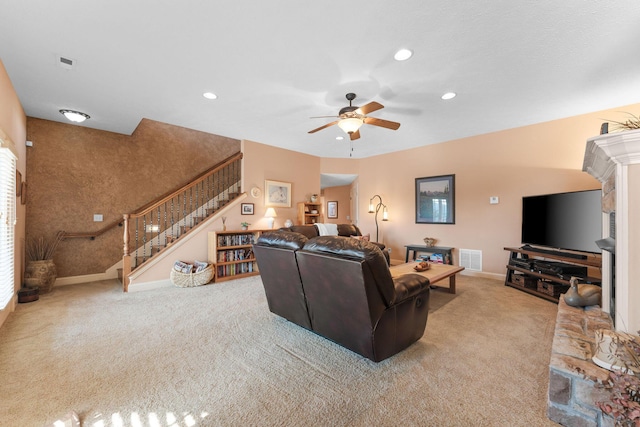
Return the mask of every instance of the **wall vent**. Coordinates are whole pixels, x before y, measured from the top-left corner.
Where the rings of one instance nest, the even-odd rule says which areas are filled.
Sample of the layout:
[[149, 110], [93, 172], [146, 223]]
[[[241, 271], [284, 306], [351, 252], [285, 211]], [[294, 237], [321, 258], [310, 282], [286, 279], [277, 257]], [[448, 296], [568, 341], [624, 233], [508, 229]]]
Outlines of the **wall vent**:
[[465, 267], [465, 269], [476, 271], [482, 271], [482, 251], [478, 250], [460, 249], [460, 266]]
[[72, 69], [74, 65], [75, 61], [75, 60], [68, 58], [60, 56], [57, 56], [57, 64], [61, 67], [67, 69]]

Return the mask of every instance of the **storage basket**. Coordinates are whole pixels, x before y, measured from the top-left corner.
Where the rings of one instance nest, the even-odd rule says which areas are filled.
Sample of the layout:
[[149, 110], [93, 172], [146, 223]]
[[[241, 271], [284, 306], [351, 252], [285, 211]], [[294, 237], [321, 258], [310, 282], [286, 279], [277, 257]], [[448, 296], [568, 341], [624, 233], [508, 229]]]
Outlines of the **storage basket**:
[[538, 281], [535, 277], [527, 276], [520, 274], [512, 274], [512, 283], [516, 284], [516, 285], [530, 289], [537, 289]]
[[194, 287], [204, 285], [208, 283], [213, 279], [214, 273], [213, 265], [209, 264], [206, 268], [196, 273], [183, 273], [176, 270], [173, 267], [170, 274], [170, 279], [173, 284], [178, 287]]
[[569, 290], [570, 287], [571, 286], [552, 282], [539, 279], [537, 285], [537, 291], [549, 295], [555, 298], [557, 298], [562, 294]]

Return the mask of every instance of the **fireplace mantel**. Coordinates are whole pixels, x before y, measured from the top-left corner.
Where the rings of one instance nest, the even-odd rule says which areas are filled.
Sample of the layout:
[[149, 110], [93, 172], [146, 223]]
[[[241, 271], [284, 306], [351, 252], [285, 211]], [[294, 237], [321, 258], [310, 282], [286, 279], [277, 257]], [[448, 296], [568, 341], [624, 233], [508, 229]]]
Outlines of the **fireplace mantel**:
[[[629, 131], [600, 135], [587, 140], [583, 169], [604, 184], [614, 176], [615, 180], [616, 241], [615, 258], [616, 292], [615, 307], [607, 307], [603, 304], [605, 310], [615, 310], [615, 326], [617, 330], [634, 333], [640, 330], [640, 265], [631, 265], [630, 260], [640, 259], [640, 130]], [[603, 302], [609, 292], [607, 281], [603, 278]], [[608, 259], [611, 255], [603, 254], [603, 272]]]

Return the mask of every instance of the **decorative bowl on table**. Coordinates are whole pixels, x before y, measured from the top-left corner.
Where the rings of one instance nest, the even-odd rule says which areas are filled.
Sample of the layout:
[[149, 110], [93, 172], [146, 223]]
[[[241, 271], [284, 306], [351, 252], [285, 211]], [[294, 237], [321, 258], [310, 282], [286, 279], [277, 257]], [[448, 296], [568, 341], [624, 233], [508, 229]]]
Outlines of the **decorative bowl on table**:
[[429, 237], [425, 237], [423, 240], [425, 243], [427, 247], [433, 247], [435, 244], [437, 239]]
[[415, 266], [414, 265], [414, 270], [418, 272], [420, 272], [428, 270], [430, 268], [430, 264], [428, 263], [429, 262], [423, 261], [421, 262]]

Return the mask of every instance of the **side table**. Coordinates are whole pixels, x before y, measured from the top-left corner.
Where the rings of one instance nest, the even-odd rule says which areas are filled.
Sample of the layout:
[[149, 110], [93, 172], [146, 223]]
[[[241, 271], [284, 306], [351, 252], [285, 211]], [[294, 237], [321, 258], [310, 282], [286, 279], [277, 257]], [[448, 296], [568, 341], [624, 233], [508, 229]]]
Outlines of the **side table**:
[[405, 245], [406, 251], [405, 263], [409, 262], [409, 255], [412, 250], [413, 252], [413, 260], [415, 261], [417, 257], [418, 252], [424, 252], [433, 254], [436, 253], [442, 253], [444, 258], [445, 264], [453, 264], [452, 252], [454, 248], [450, 247], [446, 247], [434, 246], [429, 247], [423, 244], [421, 245]]

